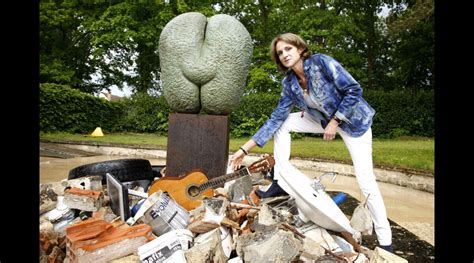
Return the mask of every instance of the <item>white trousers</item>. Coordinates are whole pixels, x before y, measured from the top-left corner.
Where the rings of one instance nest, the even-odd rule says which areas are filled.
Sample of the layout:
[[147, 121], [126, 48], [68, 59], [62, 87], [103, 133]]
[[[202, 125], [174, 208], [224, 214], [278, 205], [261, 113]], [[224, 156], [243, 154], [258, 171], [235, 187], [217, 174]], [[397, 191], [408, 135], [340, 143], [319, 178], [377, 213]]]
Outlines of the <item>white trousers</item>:
[[[367, 204], [372, 216], [375, 231], [378, 239], [379, 245], [390, 245], [392, 242], [392, 234], [386, 212], [386, 209], [373, 171], [372, 154], [372, 133], [371, 128], [364, 134], [359, 137], [353, 137], [348, 134], [339, 128], [337, 128], [337, 132], [342, 138], [351, 156], [357, 180], [360, 188], [365, 198], [370, 194]], [[274, 170], [275, 180], [279, 180], [280, 172], [284, 171], [288, 171], [301, 172], [291, 165], [289, 161], [291, 150], [291, 136], [290, 132], [313, 133], [325, 133], [321, 125], [306, 114], [302, 117], [300, 112], [291, 113], [274, 136], [274, 151], [275, 165]]]

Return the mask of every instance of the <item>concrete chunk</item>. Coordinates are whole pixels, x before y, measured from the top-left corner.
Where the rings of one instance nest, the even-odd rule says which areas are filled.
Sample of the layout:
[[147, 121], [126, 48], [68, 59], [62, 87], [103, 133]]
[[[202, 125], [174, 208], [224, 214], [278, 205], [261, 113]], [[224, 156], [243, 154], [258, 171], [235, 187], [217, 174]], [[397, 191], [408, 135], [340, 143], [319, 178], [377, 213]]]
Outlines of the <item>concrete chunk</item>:
[[190, 222], [187, 228], [191, 231], [195, 233], [205, 233], [215, 229], [220, 226], [225, 217], [226, 208], [229, 204], [229, 200], [218, 198], [212, 198], [208, 199], [204, 199], [203, 204], [199, 207], [193, 210], [191, 214], [194, 215], [190, 218]]
[[318, 244], [331, 251], [336, 252], [341, 252], [343, 251], [339, 246], [337, 242], [334, 239], [327, 231], [327, 230], [314, 224], [310, 224], [310, 225], [297, 229], [308, 238], [312, 239], [313, 240]]
[[41, 215], [52, 210], [56, 207], [56, 202], [58, 201], [46, 200], [40, 205], [40, 215]]
[[134, 253], [134, 254], [129, 255], [118, 259], [115, 259], [109, 262], [110, 263], [139, 263], [141, 262], [138, 255]]
[[253, 183], [249, 175], [247, 175], [240, 178], [234, 180], [234, 181], [230, 186], [228, 192], [229, 200], [232, 202], [241, 202], [241, 201], [246, 199], [246, 196], [248, 196], [252, 190], [252, 185]]
[[58, 246], [58, 237], [57, 233], [53, 230], [53, 225], [51, 222], [47, 221], [43, 221], [40, 225], [39, 237], [40, 243], [40, 250], [44, 251], [46, 254], [50, 253], [55, 246]]
[[56, 246], [57, 247], [54, 247], [52, 251], [48, 256], [48, 262], [51, 263], [56, 263], [63, 262], [66, 256], [64, 252], [60, 247]]
[[383, 263], [387, 262], [394, 263], [408, 263], [408, 261], [407, 260], [387, 251], [379, 247], [376, 247], [370, 257], [370, 263]]
[[222, 233], [219, 227], [214, 230], [198, 236], [194, 239], [194, 246], [185, 252], [185, 255], [187, 262], [227, 262], [228, 256], [225, 252], [223, 247], [223, 243], [221, 237]]
[[60, 196], [64, 194], [64, 188], [61, 183], [62, 182], [56, 182], [48, 183], [44, 184], [40, 184], [40, 201], [46, 198], [56, 201], [56, 198], [59, 194]]
[[98, 175], [100, 176], [87, 176], [74, 179], [65, 180], [61, 181], [61, 183], [64, 188], [69, 187], [73, 187], [85, 190], [89, 190], [100, 191], [102, 190], [102, 176]]
[[302, 242], [294, 237], [293, 233], [281, 230], [269, 232], [257, 232], [238, 237], [237, 246], [236, 250], [239, 257], [243, 258], [244, 262], [292, 262], [299, 253], [302, 246]]
[[271, 208], [268, 205], [264, 204], [261, 207], [257, 217], [258, 224], [261, 224], [266, 226], [275, 225], [283, 221], [284, 219], [277, 211]]

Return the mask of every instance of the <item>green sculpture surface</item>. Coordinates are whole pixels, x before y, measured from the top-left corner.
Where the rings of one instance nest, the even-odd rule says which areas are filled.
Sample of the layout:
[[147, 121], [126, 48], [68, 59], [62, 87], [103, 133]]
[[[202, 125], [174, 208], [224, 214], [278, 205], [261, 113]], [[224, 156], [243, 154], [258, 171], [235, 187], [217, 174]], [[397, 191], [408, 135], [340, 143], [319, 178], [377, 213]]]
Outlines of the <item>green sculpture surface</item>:
[[165, 27], [160, 36], [159, 48], [160, 56], [161, 76], [165, 97], [172, 110], [179, 113], [199, 113], [202, 109], [206, 114], [225, 115], [230, 114], [238, 105], [244, 89], [253, 48], [251, 36], [246, 29], [238, 20], [231, 16], [223, 14], [216, 15], [209, 18], [200, 13], [194, 12], [188, 12], [180, 15], [171, 20]]

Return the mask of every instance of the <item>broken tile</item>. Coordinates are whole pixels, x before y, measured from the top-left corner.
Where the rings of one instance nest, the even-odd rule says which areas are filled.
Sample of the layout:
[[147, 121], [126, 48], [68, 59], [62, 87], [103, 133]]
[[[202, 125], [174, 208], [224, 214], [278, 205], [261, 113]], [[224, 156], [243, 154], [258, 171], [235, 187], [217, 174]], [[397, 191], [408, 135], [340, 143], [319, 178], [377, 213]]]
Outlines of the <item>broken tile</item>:
[[115, 259], [120, 258], [133, 253], [137, 251], [138, 247], [142, 246], [153, 239], [152, 230], [150, 226], [143, 224], [132, 226], [125, 224], [121, 224], [120, 227], [113, 227], [112, 224], [100, 219], [89, 219], [80, 223], [74, 225], [67, 228], [67, 239], [66, 256], [71, 263], [76, 262], [106, 262]]
[[64, 203], [70, 208], [86, 211], [94, 212], [99, 210], [102, 205], [104, 199], [104, 195], [101, 191], [87, 190], [80, 189], [73, 186], [72, 188], [65, 190], [64, 197]]

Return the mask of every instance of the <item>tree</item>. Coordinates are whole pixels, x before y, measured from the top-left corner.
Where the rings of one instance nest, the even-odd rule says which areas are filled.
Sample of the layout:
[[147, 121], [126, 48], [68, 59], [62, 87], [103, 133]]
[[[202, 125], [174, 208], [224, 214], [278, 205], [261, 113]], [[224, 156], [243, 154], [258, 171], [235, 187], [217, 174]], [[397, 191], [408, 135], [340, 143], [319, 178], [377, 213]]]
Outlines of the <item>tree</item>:
[[173, 13], [173, 5], [158, 1], [153, 2], [122, 2], [108, 7], [98, 19], [86, 25], [90, 31], [95, 32], [92, 42], [94, 47], [92, 55], [92, 59], [97, 61], [96, 74], [101, 77], [98, 81], [98, 85], [105, 88], [115, 85], [122, 89], [125, 85], [130, 86], [134, 92], [145, 92], [155, 89], [160, 89], [158, 82], [160, 78], [159, 75], [160, 70], [158, 49], [160, 32], [168, 21], [172, 19], [176, 14]]
[[435, 71], [434, 70], [435, 61], [434, 56], [434, 0], [418, 0], [414, 1], [408, 1], [403, 5], [397, 6], [387, 19], [387, 24], [390, 36], [396, 44], [392, 54], [395, 66], [394, 71], [394, 77], [399, 81], [402, 88], [430, 90], [434, 88]]
[[50, 82], [70, 85], [85, 92], [92, 93], [105, 89], [109, 89], [113, 84], [121, 89], [126, 85], [132, 88], [133, 92], [143, 92], [154, 91], [159, 94], [161, 90], [158, 46], [161, 31], [168, 22], [176, 16], [184, 12], [193, 11], [201, 12], [207, 15], [212, 15], [215, 1], [190, 1], [188, 5], [184, 0], [154, 1], [80, 1], [69, 0], [47, 1], [43, 0], [40, 4], [40, 23], [41, 27], [40, 36], [41, 49], [40, 82]]
[[92, 48], [91, 44], [92, 32], [88, 31], [82, 24], [88, 19], [92, 19], [104, 9], [106, 5], [94, 5], [93, 9], [85, 2], [81, 9], [76, 8], [76, 4], [70, 1], [59, 1], [41, 1], [39, 21], [40, 25], [40, 73], [39, 77], [42, 84], [47, 82], [61, 84], [66, 84], [86, 92], [92, 92], [97, 89], [92, 85], [88, 85], [84, 82], [89, 80], [94, 70], [94, 64], [89, 58]]
[[[434, 0], [284, 0], [206, 0], [200, 1], [182, 0], [154, 1], [40, 0], [40, 83], [49, 82], [68, 85], [89, 93], [97, 92], [115, 85], [121, 88], [128, 86], [136, 93], [150, 93], [161, 94], [159, 53], [158, 49], [160, 32], [170, 20], [184, 12], [200, 12], [209, 17], [217, 13], [222, 13], [234, 16], [246, 27], [252, 37], [254, 46], [245, 93], [265, 92], [279, 93], [282, 74], [270, 60], [269, 49], [270, 42], [278, 33], [291, 32], [299, 34], [308, 41], [311, 51], [329, 54], [335, 58], [367, 89], [432, 89], [434, 80]], [[392, 9], [386, 20], [379, 18], [378, 14], [384, 5]]]

